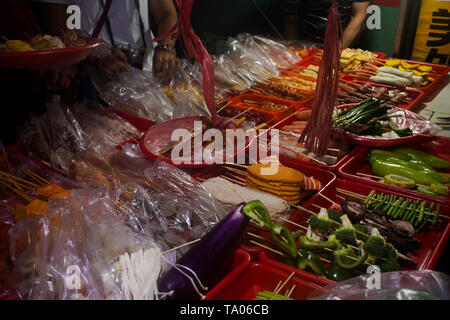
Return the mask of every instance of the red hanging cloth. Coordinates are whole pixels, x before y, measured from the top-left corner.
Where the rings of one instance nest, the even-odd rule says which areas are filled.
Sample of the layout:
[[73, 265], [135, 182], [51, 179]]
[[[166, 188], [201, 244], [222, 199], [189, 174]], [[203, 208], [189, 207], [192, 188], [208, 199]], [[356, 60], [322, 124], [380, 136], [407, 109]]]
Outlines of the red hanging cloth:
[[[212, 122], [214, 126], [217, 124], [217, 113], [215, 101], [215, 87], [214, 66], [212, 60], [207, 51], [204, 47], [199, 37], [195, 33], [190, 22], [191, 13], [194, 0], [174, 0], [178, 10], [179, 19], [178, 24], [174, 26], [171, 30], [155, 39], [153, 41], [159, 41], [169, 36], [174, 38], [179, 36], [181, 34], [187, 51], [190, 58], [192, 58], [202, 65], [203, 73], [203, 92], [206, 104], [212, 116]], [[178, 26], [178, 32], [174, 34], [174, 33]]]

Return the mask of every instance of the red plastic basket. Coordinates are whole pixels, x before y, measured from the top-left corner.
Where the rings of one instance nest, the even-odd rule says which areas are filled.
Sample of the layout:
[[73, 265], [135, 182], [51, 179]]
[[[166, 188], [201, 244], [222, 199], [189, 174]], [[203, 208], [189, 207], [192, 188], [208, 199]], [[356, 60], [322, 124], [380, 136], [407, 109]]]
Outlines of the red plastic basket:
[[[258, 292], [265, 291], [273, 291], [280, 281], [285, 281], [291, 274], [260, 262], [256, 262], [249, 265], [243, 270], [239, 272], [234, 271], [227, 276], [214, 288], [207, 294], [205, 300], [252, 300], [257, 296]], [[284, 294], [286, 290], [290, 289], [295, 285], [294, 291], [291, 297], [296, 300], [306, 300], [310, 294], [322, 286], [310, 282], [296, 274], [285, 286], [280, 294]]]
[[[339, 176], [350, 180], [354, 180], [382, 188], [394, 192], [401, 192], [407, 189], [397, 187], [378, 182], [382, 177], [377, 180], [373, 178], [364, 175], [373, 175], [370, 165], [368, 162], [368, 156], [371, 149], [367, 148], [361, 148], [345, 163], [339, 168], [337, 172]], [[450, 138], [442, 137], [435, 137], [431, 142], [422, 145], [420, 144], [409, 145], [414, 148], [426, 152], [444, 159], [450, 162]], [[440, 198], [427, 195], [411, 190], [406, 190], [412, 194], [423, 197], [435, 202], [444, 203], [450, 203], [450, 195], [444, 198]], [[450, 173], [450, 169], [448, 169], [444, 172]]]

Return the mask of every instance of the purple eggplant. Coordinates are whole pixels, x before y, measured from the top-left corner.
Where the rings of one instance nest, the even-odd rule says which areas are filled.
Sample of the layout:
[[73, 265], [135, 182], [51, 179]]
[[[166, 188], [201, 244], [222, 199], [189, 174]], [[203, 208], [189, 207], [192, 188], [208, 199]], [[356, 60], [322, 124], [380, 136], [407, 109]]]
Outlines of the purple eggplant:
[[[187, 268], [192, 269], [203, 284], [210, 289], [216, 284], [215, 274], [232, 251], [238, 239], [239, 239], [249, 222], [249, 218], [240, 211], [245, 204], [240, 204], [196, 244], [183, 256], [177, 262], [177, 268], [173, 267], [158, 281], [158, 291], [161, 293], [173, 293], [165, 298], [173, 300], [198, 300], [202, 297], [198, 294], [201, 289], [193, 274]], [[196, 283], [197, 288], [192, 284], [192, 280]], [[189, 279], [186, 275], [192, 278], [194, 280]]]

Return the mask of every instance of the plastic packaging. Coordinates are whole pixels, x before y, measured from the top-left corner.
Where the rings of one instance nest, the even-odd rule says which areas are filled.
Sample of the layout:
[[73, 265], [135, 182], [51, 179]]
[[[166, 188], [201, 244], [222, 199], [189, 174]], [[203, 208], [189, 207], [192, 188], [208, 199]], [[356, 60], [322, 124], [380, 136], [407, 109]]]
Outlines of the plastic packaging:
[[[443, 273], [427, 270], [423, 271], [381, 273], [378, 285], [374, 275], [369, 275], [361, 276], [342, 282], [331, 285], [318, 289], [309, 295], [308, 299], [313, 300], [450, 300], [450, 277]], [[367, 289], [370, 288], [380, 288], [378, 289]]]

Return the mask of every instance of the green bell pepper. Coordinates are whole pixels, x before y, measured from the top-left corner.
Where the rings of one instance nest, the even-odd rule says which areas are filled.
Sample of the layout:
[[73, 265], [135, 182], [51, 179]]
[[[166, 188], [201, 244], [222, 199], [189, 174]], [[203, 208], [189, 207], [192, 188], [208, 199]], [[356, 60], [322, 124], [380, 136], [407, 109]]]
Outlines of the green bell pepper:
[[308, 267], [312, 270], [317, 274], [320, 275], [324, 275], [325, 273], [325, 267], [321, 259], [317, 255], [312, 252], [308, 250], [301, 249], [299, 250], [301, 255], [301, 256], [298, 260], [297, 267], [300, 269], [304, 270]]
[[[367, 251], [364, 251], [363, 255], [359, 257], [355, 257], [354, 255], [354, 251], [350, 248], [347, 247], [342, 249], [336, 250], [333, 252], [336, 260], [337, 265], [342, 268], [348, 270], [357, 268], [363, 264], [367, 259], [368, 255]], [[350, 259], [349, 257], [353, 257], [356, 259], [351, 259], [352, 261], [353, 262], [347, 263]]]
[[294, 237], [292, 232], [286, 227], [280, 223], [276, 222], [273, 222], [271, 232], [272, 238], [276, 245], [285, 251], [288, 255], [292, 257], [296, 257], [298, 248], [297, 249], [296, 241]]
[[255, 200], [245, 204], [241, 210], [243, 214], [247, 216], [251, 219], [259, 223], [261, 227], [264, 227], [270, 229], [272, 228], [272, 223], [269, 211], [267, 209], [264, 205], [260, 200]]
[[331, 235], [328, 239], [327, 241], [316, 241], [309, 239], [305, 236], [301, 236], [298, 240], [299, 240], [299, 246], [303, 249], [312, 250], [331, 249], [337, 248], [339, 246], [339, 242], [334, 235]]

